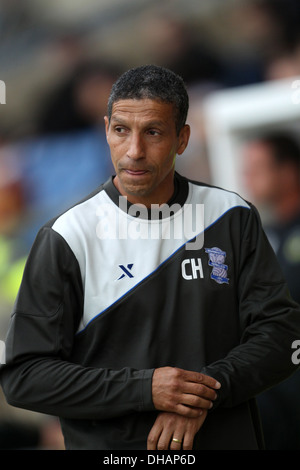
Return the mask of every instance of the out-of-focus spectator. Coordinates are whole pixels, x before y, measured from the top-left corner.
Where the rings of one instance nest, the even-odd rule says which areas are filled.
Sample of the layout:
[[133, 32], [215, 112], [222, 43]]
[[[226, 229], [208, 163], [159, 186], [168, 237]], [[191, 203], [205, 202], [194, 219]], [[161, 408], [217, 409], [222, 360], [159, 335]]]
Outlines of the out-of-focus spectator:
[[[227, 35], [225, 41], [237, 30], [233, 42], [238, 43], [244, 31], [234, 18], [233, 10], [228, 9], [227, 13], [221, 18], [217, 16], [220, 12], [216, 12], [216, 17], [212, 14], [203, 21], [194, 22], [190, 19], [186, 21], [178, 16], [163, 12], [159, 12], [147, 18], [142, 24], [142, 36], [148, 47], [146, 48], [148, 60], [171, 69], [182, 76], [188, 86], [195, 86], [201, 84], [218, 86], [222, 88], [241, 86], [261, 82], [264, 78], [264, 57], [262, 53], [258, 54], [253, 43], [247, 46], [245, 41], [243, 51], [237, 46], [232, 45], [224, 48], [224, 39], [223, 35]], [[218, 28], [225, 31], [218, 37]], [[257, 17], [262, 16], [262, 12], [258, 11]], [[270, 37], [274, 31], [270, 26]], [[210, 28], [214, 28], [214, 34], [210, 33]]]
[[281, 133], [274, 133], [262, 137], [249, 143], [245, 148], [244, 157], [244, 171], [246, 188], [256, 204], [262, 207], [271, 214], [273, 222], [265, 226], [266, 232], [277, 255], [289, 285], [292, 296], [300, 304], [300, 154], [299, 145], [295, 138], [289, 135]]
[[[0, 340], [4, 341], [8, 325], [11, 309], [16, 297], [21, 280], [27, 255], [27, 247], [20, 235], [20, 229], [26, 209], [26, 198], [19, 164], [15, 154], [9, 146], [0, 146]], [[38, 448], [57, 449], [63, 449], [63, 439], [59, 425], [53, 418], [43, 416], [33, 413], [20, 411], [16, 413], [14, 409], [8, 406], [0, 390], [0, 449], [34, 449]]]
[[105, 134], [101, 130], [101, 123], [98, 128], [93, 128], [65, 133], [53, 134], [30, 139], [17, 145], [17, 150], [22, 167], [23, 182], [27, 206], [27, 217], [23, 227], [23, 236], [30, 246], [40, 225], [50, 219], [57, 212], [68, 208], [79, 198], [92, 191], [110, 174], [111, 166]]
[[84, 130], [99, 126], [99, 131], [104, 130], [103, 124], [103, 120], [106, 113], [107, 102], [111, 87], [118, 76], [120, 71], [116, 65], [106, 62], [96, 60], [82, 63], [70, 72], [70, 76], [63, 81], [49, 96], [42, 107], [38, 121], [38, 134], [43, 135], [49, 134], [68, 133], [80, 130]]
[[0, 333], [1, 339], [3, 339], [5, 328], [7, 325], [7, 311], [11, 306], [16, 296], [22, 275], [25, 258], [24, 258], [26, 250], [22, 242], [18, 236], [18, 231], [22, 222], [23, 214], [25, 206], [23, 186], [19, 166], [14, 154], [7, 149], [0, 147], [0, 297], [1, 301], [0, 306]]
[[227, 9], [224, 5], [225, 15], [215, 27], [216, 33], [215, 42], [218, 51], [222, 51], [223, 57], [225, 53], [225, 78], [223, 82], [225, 86], [244, 85], [248, 83], [281, 79], [298, 75], [300, 71], [299, 49], [300, 39], [299, 31], [300, 13], [300, 4], [298, 0], [250, 0], [241, 2], [235, 2], [234, 6]]
[[[263, 51], [264, 67], [264, 75], [263, 79], [267, 81], [272, 80], [278, 80], [299, 75], [300, 71], [300, 35], [299, 31], [300, 13], [300, 4], [298, 0], [255, 0], [252, 2], [248, 2], [248, 11], [256, 12], [257, 23], [261, 25], [257, 35], [257, 46]], [[246, 14], [246, 16], [245, 26], [248, 18]]]
[[143, 26], [142, 34], [144, 40], [148, 45], [147, 52], [148, 60], [170, 69], [181, 76], [188, 85], [194, 85], [198, 83], [215, 83], [219, 81], [222, 76], [222, 65], [216, 53], [205, 40], [200, 31], [196, 35], [190, 24], [173, 17], [169, 14], [167, 15], [163, 14], [149, 16]]
[[27, 246], [30, 247], [39, 227], [58, 212], [62, 211], [89, 192], [95, 189], [111, 172], [111, 164], [104, 129], [104, 117], [106, 113], [107, 101], [112, 84], [118, 75], [119, 68], [113, 64], [97, 60], [82, 63], [77, 68], [70, 71], [70, 76], [58, 88], [49, 94], [41, 108], [36, 134], [16, 142], [6, 145], [5, 151], [13, 153], [17, 158], [21, 176], [27, 216], [23, 218], [22, 237]]
[[[61, 91], [51, 98], [45, 109], [38, 134], [16, 142], [4, 142], [0, 149], [0, 321], [0, 340], [4, 340], [13, 304], [17, 294], [29, 249], [39, 227], [58, 211], [62, 211], [89, 192], [95, 189], [111, 172], [111, 165], [104, 130], [104, 117], [106, 113], [107, 99], [112, 84], [118, 72], [113, 66], [97, 63], [84, 64], [76, 70]], [[0, 397], [0, 448], [51, 448], [58, 449], [63, 448], [63, 438], [57, 421], [49, 417], [33, 413], [14, 413]]]
[[[249, 141], [244, 150], [244, 181], [250, 198], [259, 206], [270, 213], [272, 221], [265, 225], [265, 230], [276, 253], [288, 283], [293, 298], [300, 304], [300, 149], [298, 141], [291, 134], [280, 132], [275, 132]], [[258, 397], [258, 402], [261, 412], [267, 448], [274, 450], [300, 450], [300, 400], [299, 396], [300, 384], [300, 371], [292, 377]]]

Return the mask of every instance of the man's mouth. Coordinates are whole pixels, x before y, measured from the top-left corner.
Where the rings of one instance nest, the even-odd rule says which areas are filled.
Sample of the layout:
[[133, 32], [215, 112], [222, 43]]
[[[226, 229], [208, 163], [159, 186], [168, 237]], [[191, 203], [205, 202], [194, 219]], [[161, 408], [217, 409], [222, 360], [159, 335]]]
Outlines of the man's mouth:
[[138, 169], [140, 170], [133, 169], [129, 169], [125, 168], [124, 171], [128, 174], [132, 176], [141, 176], [149, 172], [147, 171], [149, 170], [144, 170]]

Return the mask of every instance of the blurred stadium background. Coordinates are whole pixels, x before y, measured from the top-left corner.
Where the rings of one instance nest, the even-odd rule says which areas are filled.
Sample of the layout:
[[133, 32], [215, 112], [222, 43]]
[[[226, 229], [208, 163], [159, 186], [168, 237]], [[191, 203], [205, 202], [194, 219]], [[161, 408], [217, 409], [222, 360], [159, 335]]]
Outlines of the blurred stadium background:
[[[6, 84], [6, 104], [0, 104], [0, 339], [4, 340], [9, 317], [26, 257], [38, 229], [42, 224], [96, 187], [107, 178], [112, 169], [104, 136], [103, 117], [106, 111], [106, 101], [112, 83], [119, 74], [131, 67], [147, 63], [156, 63], [170, 68], [182, 75], [188, 87], [191, 99], [189, 119], [192, 129], [191, 145], [177, 163], [179, 171], [193, 178], [227, 187], [246, 194], [240, 173], [239, 148], [249, 132], [264, 127], [290, 127], [297, 135], [300, 106], [297, 94], [297, 78], [300, 74], [300, 4], [298, 0], [120, 0], [53, 0], [47, 3], [36, 0], [0, 0], [0, 79]], [[0, 409], [0, 448], [10, 447], [63, 448], [56, 421], [51, 418], [8, 408], [1, 398]]]

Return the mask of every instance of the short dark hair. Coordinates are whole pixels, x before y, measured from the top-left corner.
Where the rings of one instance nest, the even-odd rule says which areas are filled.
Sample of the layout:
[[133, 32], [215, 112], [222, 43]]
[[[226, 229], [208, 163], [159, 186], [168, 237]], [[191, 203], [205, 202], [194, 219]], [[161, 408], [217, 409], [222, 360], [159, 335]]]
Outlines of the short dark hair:
[[287, 163], [292, 164], [300, 170], [300, 147], [299, 143], [294, 136], [287, 132], [281, 131], [282, 132], [271, 132], [261, 136], [260, 140], [271, 148], [274, 159], [277, 164], [283, 164]]
[[189, 106], [189, 97], [183, 79], [172, 71], [163, 67], [154, 65], [145, 65], [130, 69], [120, 76], [113, 86], [108, 101], [108, 118], [111, 119], [112, 110], [113, 104], [117, 101], [127, 99], [151, 99], [167, 103], [173, 104], [175, 111], [175, 127], [178, 134], [184, 125], [185, 125]]

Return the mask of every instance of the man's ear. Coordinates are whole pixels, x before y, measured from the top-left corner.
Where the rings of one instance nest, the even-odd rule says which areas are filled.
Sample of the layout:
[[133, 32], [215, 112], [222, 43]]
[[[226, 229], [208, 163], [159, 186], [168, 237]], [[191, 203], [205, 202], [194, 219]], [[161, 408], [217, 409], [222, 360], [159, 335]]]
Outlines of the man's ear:
[[183, 153], [187, 146], [189, 141], [190, 135], [190, 126], [186, 124], [185, 124], [182, 129], [181, 129], [179, 134], [178, 141], [177, 154], [180, 155]]
[[109, 126], [110, 124], [108, 116], [104, 116], [104, 120], [105, 126], [106, 137], [108, 136]]

